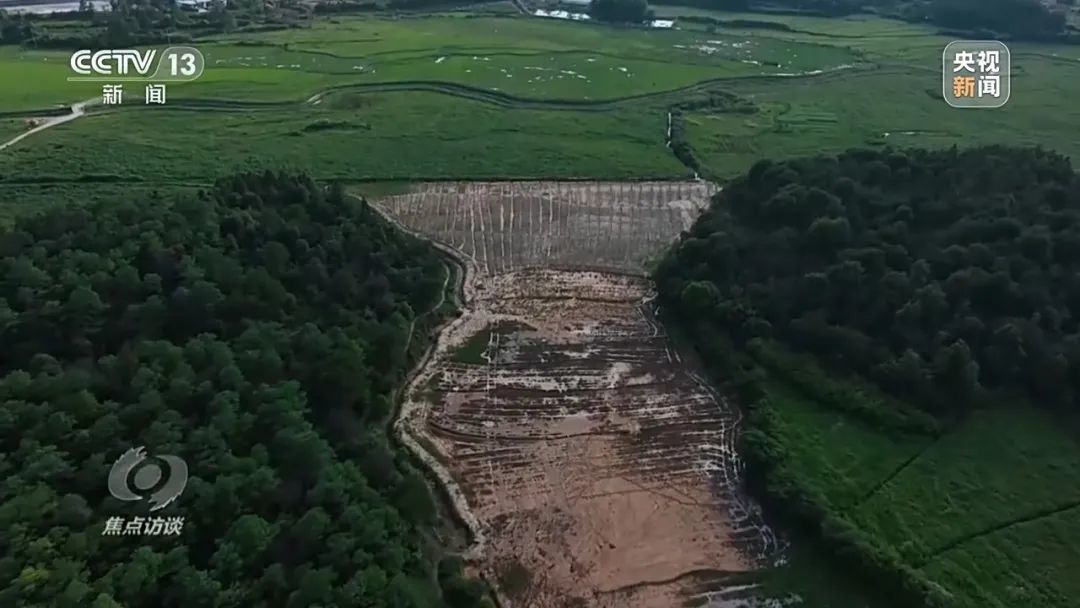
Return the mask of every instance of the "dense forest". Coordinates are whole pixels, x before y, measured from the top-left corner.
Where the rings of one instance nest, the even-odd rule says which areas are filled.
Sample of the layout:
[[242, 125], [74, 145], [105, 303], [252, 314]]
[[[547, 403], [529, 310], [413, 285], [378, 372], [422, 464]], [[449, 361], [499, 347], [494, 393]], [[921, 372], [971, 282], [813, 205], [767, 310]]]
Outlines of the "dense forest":
[[[489, 605], [479, 582], [463, 578], [460, 561], [439, 558], [427, 533], [437, 515], [423, 476], [390, 448], [384, 433], [396, 390], [408, 368], [412, 331], [442, 300], [448, 270], [429, 246], [388, 226], [367, 204], [299, 177], [266, 173], [230, 177], [199, 197], [170, 204], [158, 199], [89, 209], [63, 208], [24, 220], [0, 234], [0, 400], [0, 605], [80, 608], [314, 606], [473, 608]], [[109, 496], [106, 482], [112, 463], [127, 449], [139, 446], [186, 460], [191, 477], [181, 498], [155, 514], [186, 518], [180, 536], [103, 535], [109, 517], [147, 515], [146, 502], [122, 502]]]
[[781, 162], [760, 161], [746, 174], [729, 184], [659, 265], [655, 274], [662, 304], [686, 323], [721, 328], [738, 342], [769, 336], [814, 355], [836, 368], [855, 372], [940, 418], [960, 417], [988, 395], [1026, 395], [1039, 405], [1077, 410], [1080, 389], [1080, 183], [1067, 158], [1043, 150], [988, 147], [963, 150], [854, 150], [835, 156], [821, 156]]

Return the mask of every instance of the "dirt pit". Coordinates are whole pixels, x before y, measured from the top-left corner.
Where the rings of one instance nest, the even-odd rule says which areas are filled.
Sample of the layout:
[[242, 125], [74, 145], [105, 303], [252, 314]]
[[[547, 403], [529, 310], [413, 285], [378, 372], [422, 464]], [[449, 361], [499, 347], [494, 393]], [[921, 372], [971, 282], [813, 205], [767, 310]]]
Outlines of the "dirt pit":
[[[527, 607], [667, 608], [677, 606], [726, 606], [726, 599], [738, 586], [725, 583], [776, 558], [779, 542], [740, 487], [741, 465], [734, 451], [740, 415], [683, 363], [651, 313], [648, 281], [642, 277], [610, 272], [541, 268], [542, 260], [504, 264], [499, 256], [481, 256], [469, 286], [464, 314], [440, 335], [435, 352], [412, 382], [398, 427], [424, 448], [478, 539], [470, 558], [496, 586], [504, 605]], [[665, 224], [669, 241], [684, 227], [682, 220], [665, 223], [642, 209], [627, 234], [643, 234]], [[577, 243], [572, 252], [551, 262], [563, 268], [572, 260], [589, 260], [589, 246], [606, 251], [602, 241]], [[643, 240], [630, 256], [610, 259], [628, 269], [640, 255], [650, 255]], [[421, 232], [427, 230], [423, 212], [396, 218]], [[516, 250], [530, 251], [529, 237], [516, 236]]]

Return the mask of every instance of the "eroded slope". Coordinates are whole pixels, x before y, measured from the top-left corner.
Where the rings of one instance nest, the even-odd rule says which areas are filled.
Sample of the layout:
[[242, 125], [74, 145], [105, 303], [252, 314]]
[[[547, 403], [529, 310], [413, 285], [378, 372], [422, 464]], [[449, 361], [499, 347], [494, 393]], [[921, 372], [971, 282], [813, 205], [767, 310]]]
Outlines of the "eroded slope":
[[[596, 221], [621, 225], [629, 217], [637, 218], [618, 234], [656, 236], [638, 243], [576, 239], [572, 222], [549, 269], [541, 256], [504, 260], [491, 246], [466, 252], [488, 251], [488, 273], [481, 262], [468, 283], [466, 311], [439, 337], [437, 350], [412, 384], [399, 426], [431, 456], [478, 536], [472, 558], [498, 583], [500, 594], [513, 606], [667, 607], [685, 605], [721, 605], [720, 598], [735, 591], [723, 583], [733, 574], [751, 571], [776, 554], [777, 540], [739, 489], [740, 466], [734, 450], [739, 414], [683, 364], [649, 310], [649, 283], [640, 276], [618, 273], [655, 254], [646, 243], [670, 239], [686, 225], [661, 201], [631, 212], [632, 200], [606, 201], [609, 216]], [[463, 238], [423, 212], [424, 202], [400, 197], [379, 204], [401, 222], [446, 242], [460, 243]], [[603, 205], [586, 201], [582, 208], [540, 195], [531, 205], [567, 209], [567, 215], [592, 214]], [[512, 203], [482, 196], [456, 204], [491, 218], [491, 208]], [[535, 251], [531, 241], [544, 236], [503, 229], [503, 242], [516, 237], [512, 250]], [[437, 193], [428, 203], [445, 210], [456, 206]], [[566, 265], [603, 267], [607, 263], [614, 271], [566, 270]], [[605, 258], [603, 251], [631, 252]]]

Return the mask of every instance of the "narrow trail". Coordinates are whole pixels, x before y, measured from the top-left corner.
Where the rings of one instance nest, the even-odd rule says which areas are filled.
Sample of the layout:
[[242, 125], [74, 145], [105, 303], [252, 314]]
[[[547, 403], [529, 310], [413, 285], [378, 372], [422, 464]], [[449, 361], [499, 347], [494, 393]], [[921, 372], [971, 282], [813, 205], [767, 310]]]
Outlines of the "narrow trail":
[[100, 102], [100, 98], [94, 98], [73, 104], [70, 108], [71, 113], [59, 116], [53, 116], [42, 118], [43, 122], [37, 126], [25, 132], [18, 135], [4, 143], [0, 143], [0, 150], [3, 150], [35, 134], [45, 130], [74, 120], [86, 114], [85, 109], [90, 106]]
[[[417, 458], [424, 463], [439, 482], [456, 517], [467, 529], [470, 545], [463, 555], [468, 559], [475, 559], [482, 553], [486, 540], [479, 520], [471, 510], [463, 491], [440, 460], [409, 433], [409, 419], [423, 415], [422, 404], [412, 399], [426, 379], [423, 373], [435, 356], [445, 348], [445, 338], [456, 327], [467, 319], [463, 314], [438, 328], [436, 337], [423, 356], [416, 364], [401, 394], [401, 403], [392, 424], [394, 436]], [[459, 266], [457, 289], [461, 307], [465, 309], [475, 296], [475, 280], [479, 273], [476, 261], [453, 247], [437, 241], [406, 226], [374, 204], [368, 203], [383, 219], [401, 231], [426, 241]]]
[[426, 317], [431, 314], [435, 313], [438, 309], [442, 307], [446, 299], [446, 290], [453, 272], [448, 262], [444, 267], [446, 273], [444, 277], [443, 283], [440, 289], [438, 301], [432, 305], [431, 309], [412, 319], [408, 328], [406, 341], [404, 351], [407, 352], [411, 346], [415, 328], [417, 321]]

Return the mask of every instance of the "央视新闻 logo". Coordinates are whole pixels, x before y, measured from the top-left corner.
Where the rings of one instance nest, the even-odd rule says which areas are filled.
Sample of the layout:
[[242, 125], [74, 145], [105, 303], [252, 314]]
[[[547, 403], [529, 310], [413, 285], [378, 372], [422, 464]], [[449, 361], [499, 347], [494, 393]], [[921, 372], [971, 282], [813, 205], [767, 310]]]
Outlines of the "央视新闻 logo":
[[958, 108], [997, 108], [1005, 105], [1011, 95], [1011, 59], [1008, 47], [1000, 41], [984, 40], [962, 40], [949, 43], [943, 53], [942, 95], [950, 106]]

